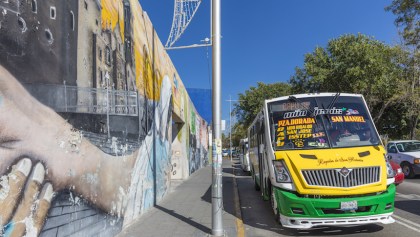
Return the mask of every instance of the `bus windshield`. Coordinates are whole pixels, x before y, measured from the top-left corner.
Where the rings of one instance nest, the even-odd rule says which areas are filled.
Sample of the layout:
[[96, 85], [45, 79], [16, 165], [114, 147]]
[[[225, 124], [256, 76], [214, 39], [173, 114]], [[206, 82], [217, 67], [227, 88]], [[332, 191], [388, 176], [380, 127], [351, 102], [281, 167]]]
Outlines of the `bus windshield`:
[[372, 121], [363, 99], [361, 97], [347, 96], [337, 96], [323, 96], [302, 98], [298, 99], [292, 96], [285, 100], [277, 101], [268, 103], [268, 114], [270, 125], [270, 134], [274, 150], [313, 149], [338, 148], [361, 146], [366, 146], [379, 145], [380, 140]]

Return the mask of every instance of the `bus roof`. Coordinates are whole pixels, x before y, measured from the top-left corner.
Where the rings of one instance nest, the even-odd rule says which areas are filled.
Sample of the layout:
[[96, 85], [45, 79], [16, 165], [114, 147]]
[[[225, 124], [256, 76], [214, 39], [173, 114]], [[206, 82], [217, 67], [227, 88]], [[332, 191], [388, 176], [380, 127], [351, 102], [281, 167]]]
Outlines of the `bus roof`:
[[[325, 93], [317, 93], [299, 94], [291, 95], [274, 98], [266, 100], [264, 101], [267, 103], [282, 100], [288, 100], [290, 96], [293, 96], [300, 99], [301, 98], [320, 97], [330, 96], [334, 96], [338, 93], [327, 92], [323, 92]], [[340, 96], [360, 97], [364, 97], [360, 94], [342, 93], [340, 93]]]

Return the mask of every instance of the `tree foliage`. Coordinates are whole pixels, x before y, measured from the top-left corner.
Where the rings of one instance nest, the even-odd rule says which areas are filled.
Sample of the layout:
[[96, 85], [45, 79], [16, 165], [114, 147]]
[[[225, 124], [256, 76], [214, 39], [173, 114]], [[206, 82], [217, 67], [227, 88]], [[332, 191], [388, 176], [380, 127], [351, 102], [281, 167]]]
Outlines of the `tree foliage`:
[[404, 113], [407, 113], [407, 107], [399, 102], [403, 99], [407, 99], [407, 95], [402, 90], [407, 84], [405, 63], [408, 61], [408, 53], [397, 46], [392, 47], [365, 35], [359, 34], [357, 35], [344, 35], [336, 39], [330, 40], [325, 48], [318, 47], [311, 53], [305, 54], [304, 64], [303, 68], [296, 68], [295, 73], [289, 81], [292, 87], [292, 93], [321, 92], [343, 92], [363, 94], [371, 111], [374, 121], [378, 127], [379, 133], [391, 133], [391, 136], [400, 136], [406, 132], [407, 126], [402, 122]]
[[258, 82], [256, 87], [253, 86], [244, 92], [239, 94], [239, 103], [234, 104], [234, 108], [232, 113], [236, 116], [238, 123], [243, 125], [242, 131], [246, 131], [246, 128], [250, 125], [257, 114], [262, 108], [264, 100], [278, 97], [288, 95], [290, 92], [290, 84], [280, 82], [271, 84], [266, 84], [262, 82]]
[[408, 47], [407, 51], [411, 53], [405, 65], [405, 72], [407, 80], [406, 86], [402, 88], [403, 92], [406, 96], [405, 104], [407, 108], [406, 118], [410, 133], [409, 138], [414, 139], [416, 136], [416, 128], [419, 129], [418, 133], [420, 133], [419, 123], [420, 117], [420, 41], [420, 1], [416, 0], [394, 0], [391, 4], [384, 9], [393, 12], [396, 16], [395, 23], [397, 27], [402, 27], [403, 29], [399, 31], [403, 39], [403, 44]]
[[395, 23], [397, 27], [403, 27], [401, 34], [403, 36], [406, 45], [410, 45], [420, 49], [420, 0], [393, 0], [391, 4], [384, 9], [392, 12], [397, 16]]

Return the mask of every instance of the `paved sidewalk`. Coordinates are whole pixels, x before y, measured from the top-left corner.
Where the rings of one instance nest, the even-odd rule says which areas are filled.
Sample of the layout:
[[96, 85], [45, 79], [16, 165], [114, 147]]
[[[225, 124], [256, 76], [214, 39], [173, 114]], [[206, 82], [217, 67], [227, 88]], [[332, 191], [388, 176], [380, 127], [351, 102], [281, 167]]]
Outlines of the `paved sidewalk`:
[[[130, 225], [124, 228], [118, 236], [123, 237], [139, 236], [143, 237], [192, 237], [211, 236], [212, 220], [211, 190], [212, 176], [212, 167], [209, 165], [197, 171], [184, 181], [173, 181], [171, 190], [161, 202], [136, 220]], [[223, 221], [223, 225], [225, 232], [225, 236], [236, 237], [241, 231], [241, 225], [239, 205], [236, 183], [233, 174], [234, 170], [229, 159], [223, 159], [223, 200], [224, 204]]]

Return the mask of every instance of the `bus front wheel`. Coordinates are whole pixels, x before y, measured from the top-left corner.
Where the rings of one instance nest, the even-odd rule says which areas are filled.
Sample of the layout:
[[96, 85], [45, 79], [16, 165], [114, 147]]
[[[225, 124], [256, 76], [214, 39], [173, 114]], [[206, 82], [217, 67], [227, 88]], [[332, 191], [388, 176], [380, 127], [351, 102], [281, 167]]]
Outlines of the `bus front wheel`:
[[270, 200], [272, 208], [275, 218], [276, 222], [280, 223], [280, 217], [278, 205], [275, 193], [275, 191], [272, 185], [270, 185], [271, 187], [271, 191]]

